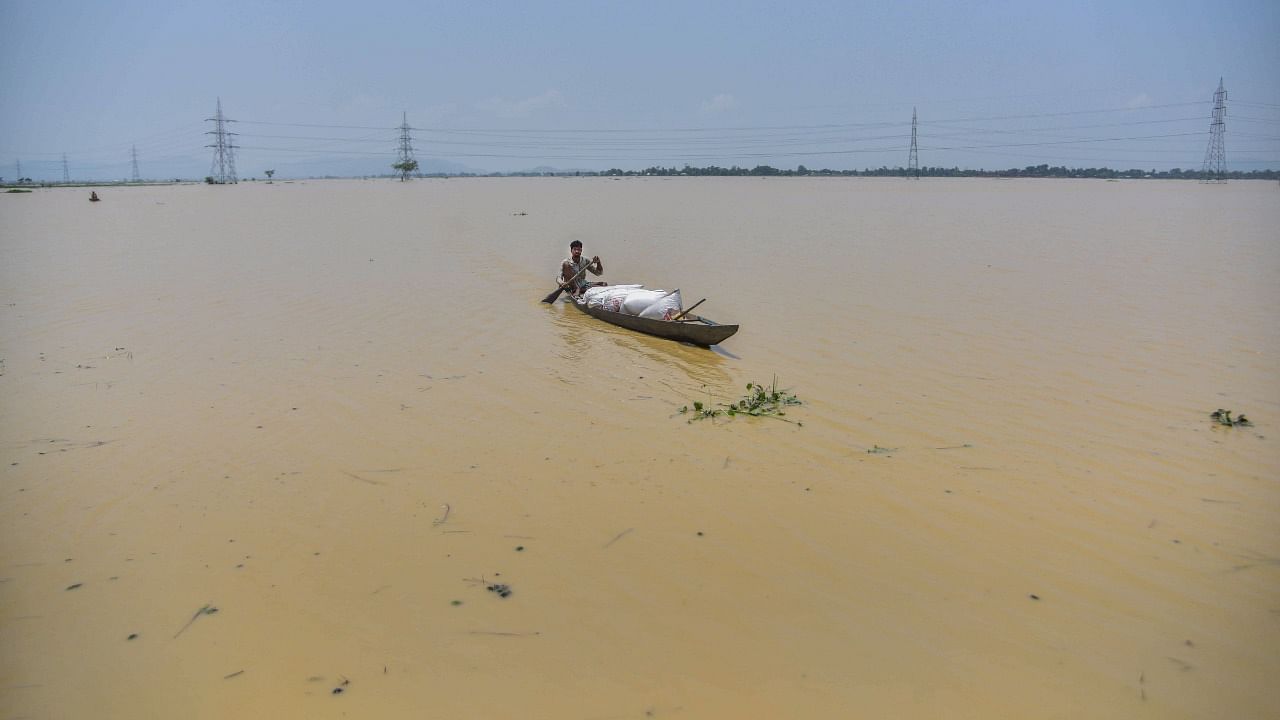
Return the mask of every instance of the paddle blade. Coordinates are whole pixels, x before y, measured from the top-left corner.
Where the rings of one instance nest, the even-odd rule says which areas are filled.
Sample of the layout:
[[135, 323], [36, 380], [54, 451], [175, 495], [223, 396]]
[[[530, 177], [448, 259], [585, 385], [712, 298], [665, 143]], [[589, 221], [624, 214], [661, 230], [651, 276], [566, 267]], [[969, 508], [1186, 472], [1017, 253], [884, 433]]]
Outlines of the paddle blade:
[[542, 299], [542, 303], [554, 303], [556, 300], [564, 290], [565, 288], [561, 287], [554, 291]]

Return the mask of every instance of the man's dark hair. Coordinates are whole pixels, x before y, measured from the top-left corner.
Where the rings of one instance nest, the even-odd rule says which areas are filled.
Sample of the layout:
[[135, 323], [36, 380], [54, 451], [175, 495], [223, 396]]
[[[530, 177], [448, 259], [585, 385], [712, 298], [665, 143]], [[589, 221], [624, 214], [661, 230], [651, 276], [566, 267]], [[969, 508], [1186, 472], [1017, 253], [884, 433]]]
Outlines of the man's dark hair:
[[578, 240], [575, 240], [570, 243], [570, 247], [572, 248], [577, 247], [582, 247], [582, 242]]

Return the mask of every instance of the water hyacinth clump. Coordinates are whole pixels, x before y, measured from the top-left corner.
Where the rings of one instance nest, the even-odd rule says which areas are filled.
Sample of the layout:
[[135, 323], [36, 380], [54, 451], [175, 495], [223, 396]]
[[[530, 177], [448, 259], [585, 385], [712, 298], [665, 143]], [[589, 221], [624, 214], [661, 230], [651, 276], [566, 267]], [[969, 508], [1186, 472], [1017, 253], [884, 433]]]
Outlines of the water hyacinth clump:
[[1233, 418], [1230, 410], [1225, 410], [1221, 408], [1210, 414], [1211, 419], [1221, 425], [1230, 427], [1239, 426], [1248, 426], [1252, 425], [1245, 415], [1241, 414]]
[[713, 405], [709, 402], [695, 401], [691, 406], [684, 406], [679, 409], [680, 414], [694, 413], [689, 422], [722, 416], [734, 417], [738, 415], [747, 415], [757, 417], [772, 417], [790, 422], [785, 416], [784, 407], [803, 404], [800, 400], [788, 390], [778, 388], [776, 375], [770, 387], [753, 381], [746, 384], [747, 395], [735, 402], [728, 404], [720, 403]]

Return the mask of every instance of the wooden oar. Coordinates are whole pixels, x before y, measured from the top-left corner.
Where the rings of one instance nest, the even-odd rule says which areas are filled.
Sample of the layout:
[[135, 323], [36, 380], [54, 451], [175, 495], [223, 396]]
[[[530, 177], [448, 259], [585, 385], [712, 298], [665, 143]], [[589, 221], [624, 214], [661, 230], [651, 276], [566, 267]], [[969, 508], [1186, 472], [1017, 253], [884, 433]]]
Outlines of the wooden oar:
[[670, 320], [673, 322], [679, 321], [683, 317], [701, 304], [707, 300], [704, 297], [692, 306], [682, 312]]
[[593, 263], [588, 262], [568, 281], [563, 284], [550, 294], [542, 299], [542, 303], [554, 303], [561, 293], [570, 287]]

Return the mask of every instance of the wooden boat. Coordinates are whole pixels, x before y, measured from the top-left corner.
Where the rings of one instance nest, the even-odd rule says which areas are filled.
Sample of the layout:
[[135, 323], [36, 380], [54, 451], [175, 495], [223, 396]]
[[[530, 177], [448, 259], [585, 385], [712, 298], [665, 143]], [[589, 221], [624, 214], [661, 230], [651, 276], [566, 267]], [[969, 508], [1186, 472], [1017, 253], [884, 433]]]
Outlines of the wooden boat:
[[722, 325], [703, 317], [690, 314], [678, 321], [672, 321], [646, 318], [608, 310], [601, 307], [589, 307], [585, 301], [566, 297], [567, 302], [571, 303], [581, 311], [606, 322], [636, 331], [681, 342], [685, 342], [706, 347], [718, 344], [735, 334], [739, 330], [739, 325]]

